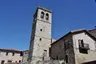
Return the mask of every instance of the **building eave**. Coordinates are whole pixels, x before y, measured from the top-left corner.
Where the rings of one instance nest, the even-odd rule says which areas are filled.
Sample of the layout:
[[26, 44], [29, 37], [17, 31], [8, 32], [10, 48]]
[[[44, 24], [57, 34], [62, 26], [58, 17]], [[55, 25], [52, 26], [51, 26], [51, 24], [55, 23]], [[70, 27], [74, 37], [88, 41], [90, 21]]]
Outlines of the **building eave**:
[[82, 32], [86, 32], [92, 39], [96, 41], [96, 38], [91, 34], [90, 33], [88, 30], [84, 29], [79, 29], [81, 30], [74, 30], [69, 32], [60, 38], [56, 41], [51, 44], [52, 45], [53, 45], [62, 39], [69, 35], [72, 35], [77, 34]]
[[0, 48], [0, 51], [7, 52], [15, 52], [19, 53], [23, 51], [19, 50], [13, 49], [4, 48]]

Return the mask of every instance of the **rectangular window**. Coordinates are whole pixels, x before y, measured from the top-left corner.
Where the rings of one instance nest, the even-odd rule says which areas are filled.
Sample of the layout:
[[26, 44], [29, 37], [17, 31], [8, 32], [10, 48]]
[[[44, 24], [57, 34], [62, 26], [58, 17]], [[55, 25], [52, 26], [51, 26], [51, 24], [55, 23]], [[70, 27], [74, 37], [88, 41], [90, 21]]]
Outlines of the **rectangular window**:
[[19, 60], [19, 63], [21, 63], [21, 60]]
[[8, 63], [11, 63], [12, 61], [13, 60], [8, 60]]
[[65, 56], [66, 63], [68, 63], [68, 55]]
[[70, 48], [70, 44], [71, 44], [69, 40], [65, 40], [64, 42], [64, 46], [65, 50], [69, 49]]
[[42, 29], [39, 30], [42, 31]]
[[49, 55], [50, 57], [52, 53], [51, 52], [51, 48], [49, 48]]
[[8, 54], [8, 52], [6, 52], [6, 57]]
[[43, 55], [43, 61], [47, 56], [47, 50], [44, 50]]
[[84, 49], [79, 49], [79, 52], [84, 54], [88, 54], [88, 50]]
[[89, 44], [84, 43], [83, 39], [79, 40], [78, 39], [79, 47], [79, 52], [81, 53], [88, 54], [89, 46]]
[[47, 55], [47, 50], [44, 50], [44, 57], [48, 56]]
[[21, 56], [23, 56], [23, 52], [21, 50], [20, 55]]
[[12, 55], [13, 57], [15, 53], [12, 53]]
[[39, 40], [41, 41], [43, 39], [40, 38]]
[[83, 40], [78, 40], [79, 44], [79, 47], [84, 47], [84, 43]]

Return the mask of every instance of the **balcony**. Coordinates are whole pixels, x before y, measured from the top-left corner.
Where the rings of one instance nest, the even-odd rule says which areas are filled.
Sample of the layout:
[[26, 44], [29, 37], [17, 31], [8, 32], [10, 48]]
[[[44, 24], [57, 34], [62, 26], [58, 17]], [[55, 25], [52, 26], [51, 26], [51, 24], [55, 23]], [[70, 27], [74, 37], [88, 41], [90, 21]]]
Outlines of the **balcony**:
[[89, 44], [84, 43], [84, 45], [80, 46], [79, 44], [79, 48], [82, 49], [89, 50], [90, 48], [89, 49]]

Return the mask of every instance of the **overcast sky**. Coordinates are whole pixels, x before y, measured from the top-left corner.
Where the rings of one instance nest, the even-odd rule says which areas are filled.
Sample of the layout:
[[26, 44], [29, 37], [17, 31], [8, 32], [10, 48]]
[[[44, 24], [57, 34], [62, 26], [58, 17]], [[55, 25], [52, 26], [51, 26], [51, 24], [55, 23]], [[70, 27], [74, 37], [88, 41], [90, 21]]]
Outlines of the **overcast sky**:
[[89, 29], [93, 29], [96, 24], [96, 5], [95, 0], [0, 0], [0, 48], [14, 48], [22, 50], [28, 49], [29, 47], [31, 32], [32, 25], [33, 15], [38, 5], [41, 5], [39, 6], [47, 8], [53, 11], [52, 26], [52, 36], [54, 39], [58, 39], [59, 38], [68, 32], [72, 30], [80, 29], [84, 28]]

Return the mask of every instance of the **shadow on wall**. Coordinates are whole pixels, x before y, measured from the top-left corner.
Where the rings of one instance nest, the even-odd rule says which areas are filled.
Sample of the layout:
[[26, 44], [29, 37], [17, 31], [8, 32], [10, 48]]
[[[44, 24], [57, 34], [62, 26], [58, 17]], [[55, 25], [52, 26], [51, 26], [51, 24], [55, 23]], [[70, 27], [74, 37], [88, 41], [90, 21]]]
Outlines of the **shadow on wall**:
[[90, 61], [92, 62], [82, 63], [85, 64], [96, 64], [96, 61]]

